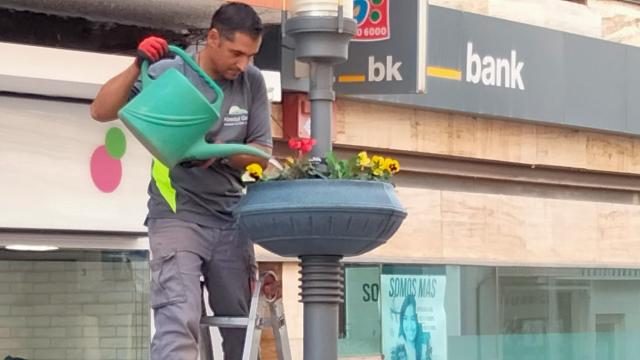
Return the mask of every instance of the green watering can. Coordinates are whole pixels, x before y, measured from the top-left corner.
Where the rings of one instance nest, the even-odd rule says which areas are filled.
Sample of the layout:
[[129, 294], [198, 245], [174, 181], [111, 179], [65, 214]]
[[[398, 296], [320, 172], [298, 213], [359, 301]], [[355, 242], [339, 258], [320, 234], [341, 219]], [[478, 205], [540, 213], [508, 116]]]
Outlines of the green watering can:
[[182, 74], [172, 67], [155, 79], [151, 79], [148, 74], [148, 62], [143, 62], [141, 68], [142, 91], [118, 112], [119, 117], [134, 135], [154, 157], [167, 167], [171, 168], [182, 162], [192, 160], [204, 160], [216, 157], [224, 157], [236, 154], [249, 154], [269, 159], [267, 154], [251, 146], [242, 144], [213, 144], [205, 141], [205, 134], [220, 117], [220, 110], [224, 97], [220, 88], [195, 62], [187, 53], [175, 46], [169, 46], [169, 50], [179, 56], [199, 74], [216, 93], [215, 103], [210, 103], [202, 93]]

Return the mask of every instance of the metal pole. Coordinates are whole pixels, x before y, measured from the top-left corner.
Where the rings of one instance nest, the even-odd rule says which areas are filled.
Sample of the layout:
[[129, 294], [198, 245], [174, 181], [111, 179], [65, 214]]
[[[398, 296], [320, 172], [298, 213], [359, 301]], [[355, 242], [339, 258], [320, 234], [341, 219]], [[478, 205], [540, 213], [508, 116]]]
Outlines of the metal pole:
[[[198, 344], [199, 348], [199, 360], [213, 360], [213, 349], [210, 330], [209, 326], [200, 324], [199, 330], [199, 334], [200, 340]], [[205, 297], [204, 288], [204, 283], [201, 282], [201, 308], [202, 320], [208, 316], [207, 313], [206, 306], [204, 298]]]
[[331, 148], [333, 102], [335, 98], [335, 94], [333, 90], [333, 64], [326, 62], [318, 62], [314, 61], [310, 63], [310, 86], [309, 97], [311, 105], [311, 136], [316, 139], [316, 143], [311, 152], [312, 157], [324, 158]]
[[303, 360], [337, 360], [338, 354], [337, 349], [339, 304], [343, 302], [344, 289], [342, 268], [340, 262], [341, 256], [328, 256], [315, 255], [311, 256], [301, 256], [300, 270], [301, 278], [301, 301], [303, 302], [304, 322]]

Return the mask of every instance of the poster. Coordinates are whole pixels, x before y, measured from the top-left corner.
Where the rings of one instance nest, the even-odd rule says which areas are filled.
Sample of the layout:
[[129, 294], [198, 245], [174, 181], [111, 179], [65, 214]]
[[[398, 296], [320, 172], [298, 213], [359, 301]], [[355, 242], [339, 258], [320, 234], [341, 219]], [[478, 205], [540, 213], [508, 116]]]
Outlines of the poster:
[[446, 319], [444, 305], [446, 277], [445, 267], [383, 266], [381, 277], [380, 291], [382, 326], [382, 352], [385, 360], [447, 360], [447, 342]]
[[353, 266], [345, 267], [345, 316], [343, 337], [339, 342], [340, 356], [348, 357], [353, 356], [372, 356], [379, 355], [381, 350], [381, 325], [379, 301], [381, 266]]

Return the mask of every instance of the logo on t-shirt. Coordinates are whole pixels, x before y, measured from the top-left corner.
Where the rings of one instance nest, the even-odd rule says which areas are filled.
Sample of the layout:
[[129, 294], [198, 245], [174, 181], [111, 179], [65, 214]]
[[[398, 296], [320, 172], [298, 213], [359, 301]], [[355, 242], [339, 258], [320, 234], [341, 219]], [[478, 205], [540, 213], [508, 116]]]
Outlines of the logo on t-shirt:
[[224, 117], [223, 122], [224, 126], [243, 126], [247, 124], [248, 120], [248, 111], [234, 104], [229, 110], [227, 115]]

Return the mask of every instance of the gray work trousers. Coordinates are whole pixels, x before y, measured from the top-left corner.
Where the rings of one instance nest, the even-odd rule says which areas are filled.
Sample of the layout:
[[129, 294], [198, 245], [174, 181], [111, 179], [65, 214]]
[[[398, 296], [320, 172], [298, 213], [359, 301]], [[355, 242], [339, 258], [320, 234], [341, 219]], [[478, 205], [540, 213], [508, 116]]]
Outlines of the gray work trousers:
[[[201, 275], [209, 293], [209, 304], [216, 316], [248, 316], [250, 301], [250, 282], [255, 279], [256, 269], [255, 258], [251, 244], [233, 225], [223, 228], [211, 228], [175, 219], [149, 219], [147, 224], [152, 258], [150, 264], [152, 276], [150, 298], [154, 313], [155, 333], [152, 340], [150, 352], [150, 360], [196, 360], [198, 356], [199, 326], [202, 310]], [[245, 334], [245, 329], [220, 329], [225, 360], [241, 360]]]

